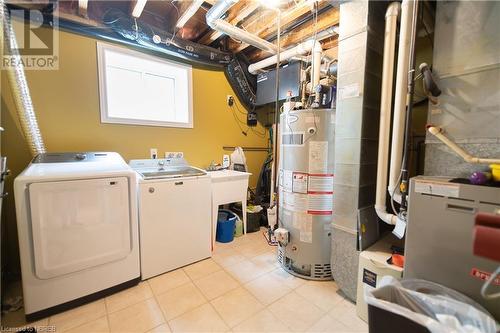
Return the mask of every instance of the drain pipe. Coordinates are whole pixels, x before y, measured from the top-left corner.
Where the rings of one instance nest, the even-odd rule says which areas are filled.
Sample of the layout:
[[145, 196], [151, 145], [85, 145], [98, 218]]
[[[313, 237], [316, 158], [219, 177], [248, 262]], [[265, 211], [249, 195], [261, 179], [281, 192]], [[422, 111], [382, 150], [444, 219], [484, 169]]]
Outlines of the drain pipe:
[[475, 157], [471, 155], [460, 147], [446, 136], [443, 129], [439, 127], [435, 126], [428, 126], [428, 132], [432, 134], [447, 146], [465, 161], [468, 163], [485, 164], [500, 164], [500, 159], [496, 158], [490, 159], [492, 158], [485, 158]]
[[46, 150], [37, 122], [31, 97], [24, 70], [21, 57], [19, 53], [16, 38], [12, 25], [10, 14], [4, 0], [0, 0], [0, 15], [2, 18], [2, 23], [0, 28], [1, 38], [1, 44], [2, 50], [7, 51], [3, 54], [8, 54], [11, 60], [10, 62], [11, 66], [5, 66], [8, 78], [14, 99], [20, 124], [25, 138], [29, 145], [30, 151], [33, 156], [46, 152]]
[[390, 170], [388, 191], [392, 194], [397, 190], [399, 177], [401, 170], [402, 157], [404, 141], [403, 141], [405, 122], [406, 106], [407, 102], [408, 80], [409, 62], [412, 20], [414, 15], [413, 4], [414, 0], [403, 0], [401, 7], [401, 15], [400, 36], [399, 40], [396, 85], [392, 131]]
[[382, 85], [380, 114], [379, 141], [378, 154], [376, 192], [376, 197], [375, 210], [380, 219], [389, 224], [396, 225], [397, 216], [387, 212], [386, 205], [388, 161], [389, 153], [389, 138], [391, 114], [393, 85], [394, 65], [396, 36], [397, 24], [397, 20], [400, 10], [400, 6], [399, 2], [393, 2], [388, 6], [385, 17], [385, 33], [383, 63]]
[[277, 54], [277, 49], [276, 45], [234, 26], [221, 18], [224, 13], [235, 4], [239, 0], [218, 0], [206, 14], [206, 22], [211, 28], [243, 42], [273, 54]]

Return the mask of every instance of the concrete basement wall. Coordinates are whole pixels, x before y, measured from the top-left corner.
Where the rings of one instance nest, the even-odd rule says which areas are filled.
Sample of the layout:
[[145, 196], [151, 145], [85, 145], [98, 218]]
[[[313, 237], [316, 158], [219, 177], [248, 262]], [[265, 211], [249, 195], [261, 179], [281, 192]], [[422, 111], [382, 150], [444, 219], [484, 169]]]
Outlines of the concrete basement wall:
[[[193, 103], [194, 129], [188, 129], [111, 124], [102, 124], [100, 120], [97, 64], [96, 55], [96, 40], [65, 32], [60, 32], [59, 70], [51, 71], [26, 71], [27, 78], [42, 135], [49, 152], [68, 151], [115, 151], [121, 154], [125, 160], [140, 158], [149, 158], [149, 148], [156, 147], [161, 157], [165, 151], [183, 151], [188, 162], [195, 166], [206, 167], [213, 160], [221, 162], [223, 153], [230, 153], [222, 149], [223, 145], [236, 146], [252, 146], [265, 147], [268, 141], [249, 130], [245, 137], [234, 120], [231, 110], [226, 104], [226, 94], [235, 95], [222, 71], [215, 71], [193, 68]], [[11, 193], [4, 201], [2, 232], [2, 259], [10, 271], [18, 271], [18, 260], [17, 237], [12, 184], [14, 179], [27, 165], [31, 158], [29, 151], [21, 132], [7, 77], [2, 70], [1, 81], [1, 125], [5, 130], [2, 135], [1, 148], [2, 155], [8, 157], [8, 165], [12, 173], [7, 179], [5, 191]], [[266, 152], [247, 152], [246, 157], [251, 174], [250, 186], [255, 186], [261, 166], [266, 156]], [[246, 121], [246, 116], [235, 111], [241, 121]], [[263, 134], [264, 128], [259, 125], [256, 130]], [[244, 110], [241, 104], [237, 101], [240, 110]]]

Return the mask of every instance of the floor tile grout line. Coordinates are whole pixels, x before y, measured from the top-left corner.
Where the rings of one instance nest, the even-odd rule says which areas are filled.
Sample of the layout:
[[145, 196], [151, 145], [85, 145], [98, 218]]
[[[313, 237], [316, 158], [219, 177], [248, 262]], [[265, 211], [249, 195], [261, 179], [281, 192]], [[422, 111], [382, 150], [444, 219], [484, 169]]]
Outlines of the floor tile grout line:
[[[153, 291], [150, 285], [151, 290], [153, 294], [153, 298], [154, 298], [156, 303], [160, 310], [164, 323], [166, 324], [170, 331], [172, 331], [169, 325], [165, 315], [159, 301], [158, 302], [157, 296]], [[162, 325], [163, 323], [159, 325], [155, 327], [155, 328]], [[147, 280], [148, 282], [150, 281], [148, 280]], [[151, 328], [150, 330], [152, 330]]]
[[108, 305], [107, 307], [106, 296], [104, 299], [104, 303], [106, 315], [106, 319], [108, 328], [108, 332], [111, 332], [111, 323], [109, 318]]
[[[106, 309], [106, 313], [109, 314], [113, 314], [117, 312], [125, 309], [129, 307], [133, 306], [150, 299], [154, 297], [154, 294], [151, 287], [150, 287], [148, 283], [148, 287], [150, 288], [152, 296], [134, 302], [124, 307], [117, 310], [112, 311], [112, 312], [108, 310], [108, 306], [106, 301], [108, 297], [116, 295], [120, 293], [119, 291], [118, 293], [108, 296], [104, 297], [103, 299], [105, 303]], [[133, 288], [135, 288], [139, 286], [137, 285], [127, 289], [126, 289], [120, 292], [128, 291]]]

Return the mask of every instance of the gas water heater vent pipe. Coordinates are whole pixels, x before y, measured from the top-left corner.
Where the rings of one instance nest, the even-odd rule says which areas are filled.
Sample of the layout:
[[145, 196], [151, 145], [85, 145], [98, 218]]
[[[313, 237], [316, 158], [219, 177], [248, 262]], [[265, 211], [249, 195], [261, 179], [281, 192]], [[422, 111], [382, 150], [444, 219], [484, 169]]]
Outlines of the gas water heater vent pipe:
[[399, 2], [393, 2], [388, 6], [385, 17], [385, 28], [382, 83], [380, 115], [379, 138], [378, 154], [375, 210], [380, 219], [389, 224], [395, 225], [398, 217], [393, 214], [388, 213], [386, 207], [386, 199], [387, 173], [389, 154], [389, 140], [392, 100], [395, 50], [397, 21], [400, 10], [400, 6]]
[[314, 44], [312, 51], [311, 77], [311, 89], [313, 89], [318, 85], [320, 80], [321, 66], [321, 62], [322, 52], [323, 52], [321, 44], [317, 41], [315, 41]]
[[[310, 39], [293, 47], [281, 52], [280, 61], [285, 61], [297, 56], [304, 55], [312, 51], [314, 47], [315, 43], [313, 39]], [[261, 70], [272, 65], [276, 64], [277, 60], [277, 55], [272, 56], [264, 59], [258, 62], [248, 65], [248, 71], [252, 74], [257, 74]]]
[[4, 0], [0, 0], [0, 14], [2, 21], [0, 29], [1, 37], [1, 46], [4, 54], [8, 54], [11, 59], [9, 66], [5, 66], [12, 93], [16, 107], [19, 120], [24, 136], [29, 145], [30, 151], [33, 156], [47, 152], [40, 132], [35, 114], [34, 109], [23, 66], [21, 57], [19, 53], [15, 34], [12, 25], [10, 14]]
[[248, 44], [273, 54], [277, 53], [277, 49], [276, 45], [234, 26], [221, 18], [225, 12], [235, 4], [239, 0], [218, 0], [206, 14], [206, 23], [213, 29]]
[[391, 153], [390, 165], [389, 182], [388, 190], [391, 194], [395, 192], [398, 187], [398, 181], [401, 170], [402, 157], [404, 142], [404, 133], [406, 106], [408, 89], [408, 77], [412, 19], [414, 14], [413, 9], [413, 0], [403, 0], [401, 7], [401, 15], [400, 34], [398, 50], [398, 55], [394, 111], [392, 130]]
[[460, 147], [446, 136], [442, 133], [444, 132], [440, 127], [432, 126], [428, 126], [428, 132], [432, 134], [447, 146], [458, 155], [463, 158], [466, 162], [470, 163], [481, 164], [500, 164], [500, 159], [494, 158], [495, 159], [474, 157]]

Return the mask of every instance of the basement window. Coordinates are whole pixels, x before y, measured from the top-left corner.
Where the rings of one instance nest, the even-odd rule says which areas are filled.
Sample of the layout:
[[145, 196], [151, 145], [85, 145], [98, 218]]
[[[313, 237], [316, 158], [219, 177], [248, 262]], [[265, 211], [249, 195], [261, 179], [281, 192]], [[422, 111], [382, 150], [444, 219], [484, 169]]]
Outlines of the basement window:
[[108, 123], [193, 128], [192, 95], [192, 79], [191, 66], [144, 54], [139, 52], [102, 43], [97, 43], [100, 100], [101, 122]]

